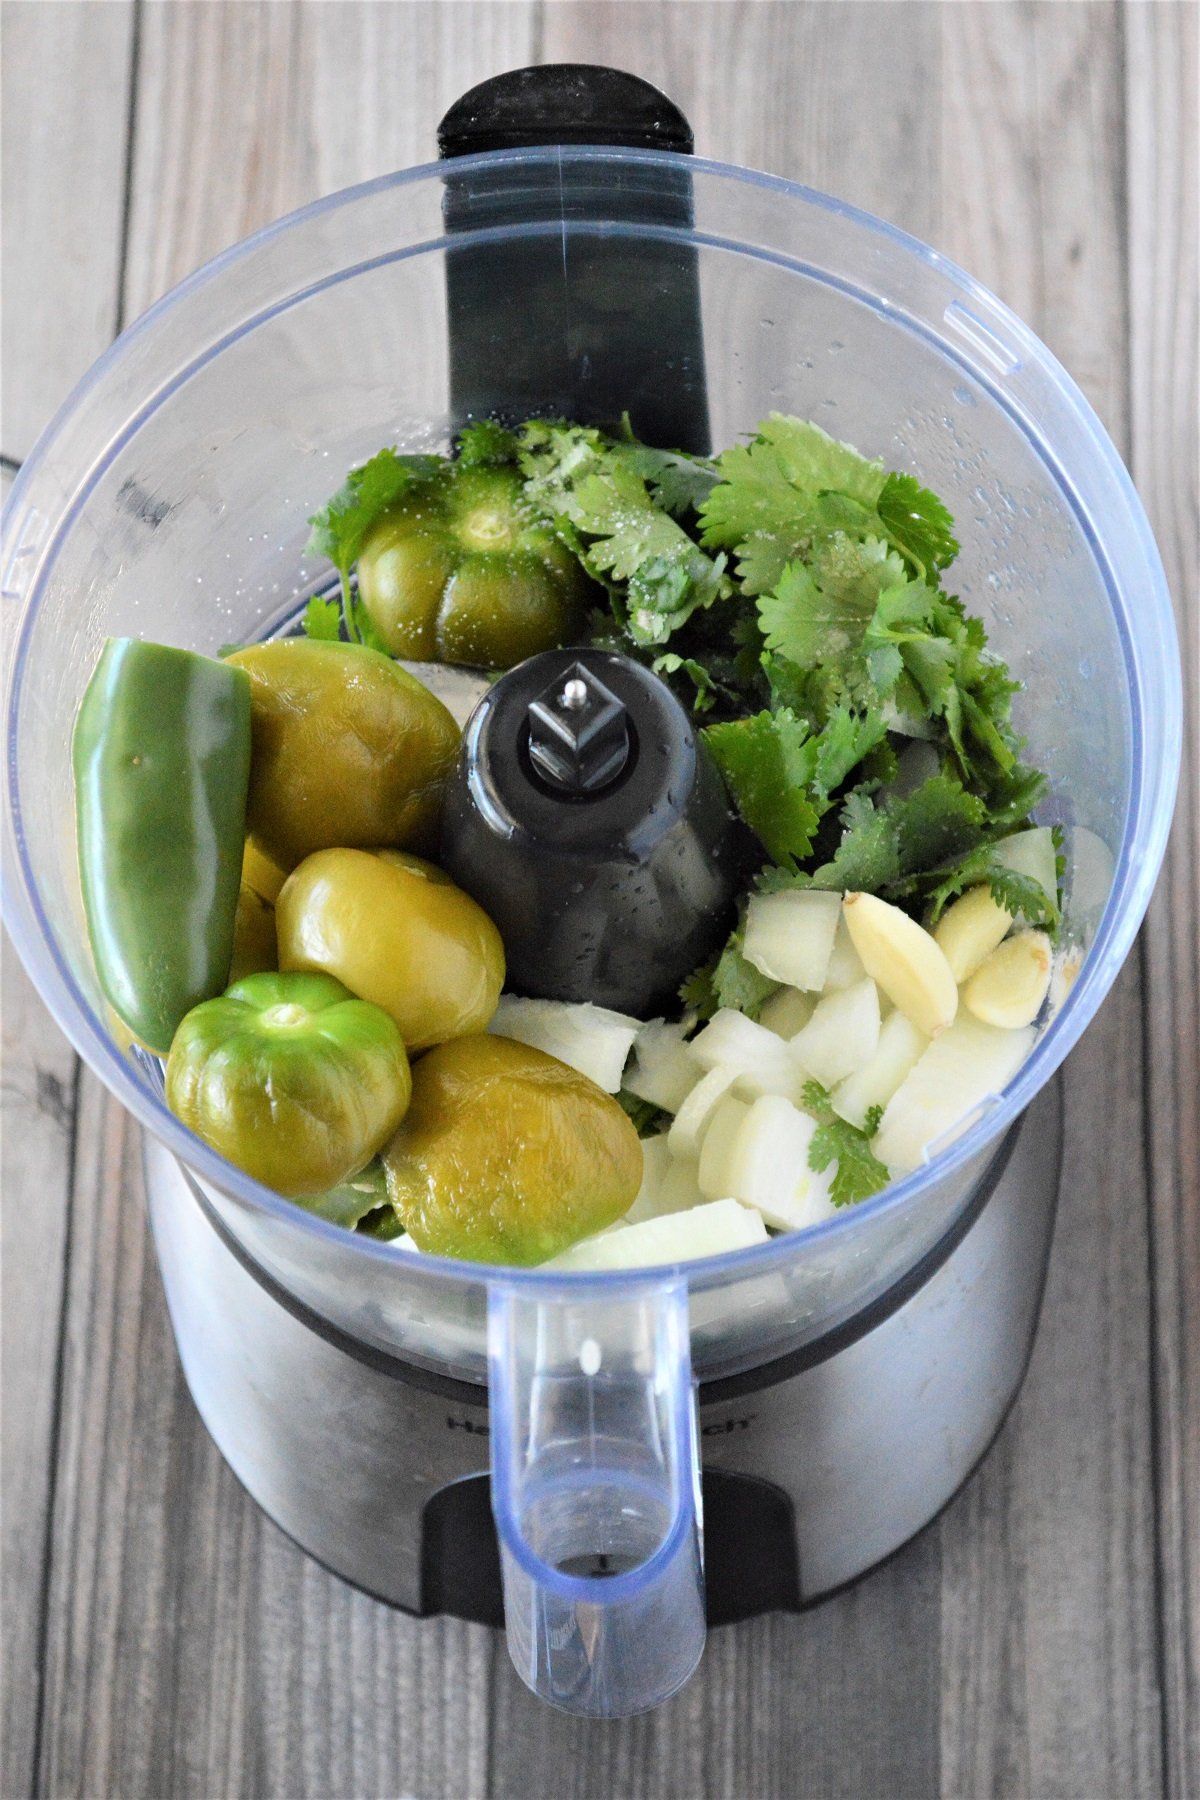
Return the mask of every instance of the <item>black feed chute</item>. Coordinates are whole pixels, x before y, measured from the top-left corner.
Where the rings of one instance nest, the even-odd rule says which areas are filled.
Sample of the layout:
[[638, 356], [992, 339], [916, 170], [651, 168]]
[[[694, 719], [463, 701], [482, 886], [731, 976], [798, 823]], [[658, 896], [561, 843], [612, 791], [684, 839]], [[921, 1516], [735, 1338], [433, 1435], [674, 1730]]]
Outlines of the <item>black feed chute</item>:
[[[696, 254], [683, 237], [693, 224], [691, 177], [684, 165], [674, 175], [638, 162], [571, 160], [533, 168], [516, 160], [456, 172], [452, 160], [482, 152], [556, 144], [691, 153], [693, 135], [686, 119], [666, 96], [637, 76], [601, 67], [565, 63], [512, 71], [480, 84], [452, 105], [438, 128], [439, 154], [452, 162], [445, 175], [444, 220], [452, 241], [446, 259], [451, 413], [457, 423], [491, 415], [512, 423], [539, 414], [613, 427], [628, 413], [636, 435], [658, 446], [705, 454], [710, 446]], [[635, 224], [638, 235], [611, 229]]]
[[[620, 71], [582, 65], [553, 65], [501, 74], [461, 97], [441, 121], [438, 147], [446, 159], [444, 217], [452, 240], [447, 256], [451, 412], [457, 423], [491, 415], [513, 423], [535, 414], [616, 428], [626, 414], [637, 436], [656, 445], [703, 454], [710, 446], [696, 256], [680, 235], [693, 224], [691, 177], [685, 165], [665, 176], [661, 166], [570, 158], [535, 168], [513, 161], [454, 171], [453, 158], [539, 145], [586, 144], [691, 153], [692, 131], [680, 111], [650, 84]], [[729, 809], [721, 779], [683, 708], [659, 679], [629, 657], [580, 648], [535, 657], [497, 681], [470, 721], [445, 813], [442, 858], [448, 872], [488, 910], [505, 939], [509, 989], [526, 995], [603, 1004], [643, 1016], [677, 1007], [679, 984], [725, 937], [754, 846]], [[638, 235], [610, 229], [633, 221]]]

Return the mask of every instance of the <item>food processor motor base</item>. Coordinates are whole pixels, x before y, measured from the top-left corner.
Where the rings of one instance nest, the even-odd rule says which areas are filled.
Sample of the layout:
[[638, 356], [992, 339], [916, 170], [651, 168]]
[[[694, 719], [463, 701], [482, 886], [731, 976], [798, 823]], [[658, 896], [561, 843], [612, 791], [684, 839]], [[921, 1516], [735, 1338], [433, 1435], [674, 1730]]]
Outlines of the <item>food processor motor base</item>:
[[[699, 1389], [708, 1622], [715, 1625], [775, 1609], [798, 1609], [862, 1575], [918, 1532], [954, 1495], [990, 1446], [1020, 1385], [1033, 1343], [1053, 1225], [1061, 1149], [1061, 1101], [1054, 1081], [1014, 1126], [965, 1215], [924, 1263], [864, 1312], [789, 1356]], [[187, 1382], [202, 1418], [226, 1461], [264, 1511], [309, 1554], [347, 1581], [414, 1615], [446, 1614], [499, 1626], [503, 1621], [499, 1558], [489, 1499], [486, 1392], [331, 1339], [252, 1271], [183, 1169], [159, 1143], [147, 1138], [145, 1152], [151, 1218], [166, 1295]]]

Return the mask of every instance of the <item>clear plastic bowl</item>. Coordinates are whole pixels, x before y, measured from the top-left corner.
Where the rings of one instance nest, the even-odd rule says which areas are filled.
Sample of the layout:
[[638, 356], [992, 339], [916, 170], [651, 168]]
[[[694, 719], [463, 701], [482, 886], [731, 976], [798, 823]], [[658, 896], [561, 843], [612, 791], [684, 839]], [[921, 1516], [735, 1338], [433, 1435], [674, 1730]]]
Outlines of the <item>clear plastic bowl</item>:
[[[886, 1289], [936, 1243], [972, 1197], [1009, 1125], [1062, 1061], [1106, 995], [1144, 914], [1164, 849], [1179, 763], [1180, 679], [1172, 615], [1154, 542], [1126, 472], [1091, 408], [1050, 354], [1003, 305], [934, 251], [863, 213], [791, 183], [695, 159], [582, 147], [492, 154], [453, 163], [454, 182], [497, 221], [454, 237], [452, 246], [560, 242], [565, 282], [598, 243], [622, 233], [694, 262], [699, 280], [713, 443], [727, 445], [773, 408], [802, 415], [934, 488], [954, 511], [963, 548], [953, 579], [1025, 687], [1014, 708], [1031, 757], [1052, 779], [1044, 817], [1067, 826], [1068, 928], [1088, 951], [1072, 991], [1010, 1087], [925, 1168], [824, 1226], [676, 1272], [690, 1302], [690, 1366], [702, 1378], [757, 1365], [844, 1321]], [[330, 197], [279, 222], [201, 269], [131, 327], [96, 365], [41, 438], [9, 496], [1, 584], [10, 652], [4, 912], [21, 955], [57, 1021], [115, 1095], [187, 1165], [236, 1239], [268, 1274], [352, 1337], [467, 1381], [487, 1380], [487, 1297], [493, 1293], [493, 1350], [519, 1316], [530, 1331], [581, 1312], [610, 1322], [616, 1362], [628, 1311], [645, 1312], [645, 1279], [506, 1271], [405, 1254], [316, 1220], [224, 1164], [178, 1124], [163, 1104], [160, 1080], [110, 1039], [87, 948], [78, 889], [69, 749], [74, 712], [106, 635], [143, 635], [204, 651], [282, 630], [329, 573], [303, 561], [308, 519], [352, 465], [389, 441], [405, 449], [445, 448], [450, 434], [443, 165], [404, 172]], [[541, 198], [555, 183], [572, 197], [563, 217], [504, 223], [524, 182]], [[667, 1375], [677, 1396], [687, 1380], [687, 1333]], [[693, 225], [676, 224], [682, 176], [692, 180]], [[531, 339], [564, 328], [530, 307]], [[676, 1340], [660, 1321], [635, 1355]], [[497, 368], [494, 405], [505, 409], [504, 368]]]

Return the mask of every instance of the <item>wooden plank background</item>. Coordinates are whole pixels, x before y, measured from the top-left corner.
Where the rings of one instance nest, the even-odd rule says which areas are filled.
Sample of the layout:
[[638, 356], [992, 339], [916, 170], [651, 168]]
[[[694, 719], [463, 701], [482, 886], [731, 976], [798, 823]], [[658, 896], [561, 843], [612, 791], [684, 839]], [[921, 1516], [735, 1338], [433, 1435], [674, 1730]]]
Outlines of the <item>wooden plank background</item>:
[[0, 447], [9, 470], [111, 334], [206, 257], [280, 212], [348, 182], [431, 157], [436, 119], [455, 96], [490, 72], [540, 60], [610, 61], [659, 82], [691, 116], [700, 150], [832, 189], [934, 242], [1017, 308], [1079, 379], [1127, 459], [1154, 523], [1177, 605], [1191, 695], [1187, 766], [1170, 856], [1140, 945], [1068, 1068], [1065, 1186], [1041, 1332], [1024, 1392], [990, 1459], [947, 1513], [906, 1551], [849, 1593], [802, 1617], [773, 1616], [715, 1633], [694, 1682], [655, 1715], [617, 1724], [573, 1722], [537, 1706], [512, 1673], [501, 1640], [479, 1627], [393, 1615], [308, 1563], [253, 1507], [215, 1455], [182, 1388], [145, 1228], [135, 1130], [54, 1029], [12, 955], [4, 963], [3, 1443], [4, 1795], [155, 1796], [776, 1796], [1110, 1796], [1200, 1796], [1200, 1174], [1197, 760], [1197, 9], [1194, 4], [986, 0], [979, 4], [680, 0], [275, 0], [7, 0], [3, 8], [3, 400]]

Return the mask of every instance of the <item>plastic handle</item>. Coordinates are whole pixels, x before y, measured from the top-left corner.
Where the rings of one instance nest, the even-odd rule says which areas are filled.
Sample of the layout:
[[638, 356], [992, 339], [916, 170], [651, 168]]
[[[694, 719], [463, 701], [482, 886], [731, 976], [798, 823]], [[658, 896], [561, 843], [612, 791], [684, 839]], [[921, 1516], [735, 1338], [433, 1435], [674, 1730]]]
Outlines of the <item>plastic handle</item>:
[[706, 1640], [697, 1422], [690, 1360], [686, 1283], [670, 1280], [629, 1285], [622, 1294], [539, 1301], [500, 1284], [489, 1291], [489, 1326], [492, 1499], [500, 1545], [509, 1654], [523, 1680], [540, 1698], [570, 1713], [620, 1717], [658, 1705], [677, 1691], [695, 1670]]

